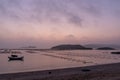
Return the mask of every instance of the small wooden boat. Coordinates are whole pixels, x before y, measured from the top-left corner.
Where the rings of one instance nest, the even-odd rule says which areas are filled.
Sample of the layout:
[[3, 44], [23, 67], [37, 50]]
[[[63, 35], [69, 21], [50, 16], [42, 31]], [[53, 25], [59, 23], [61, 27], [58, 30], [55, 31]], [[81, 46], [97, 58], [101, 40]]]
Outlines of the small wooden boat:
[[18, 55], [11, 55], [11, 57], [18, 57]]
[[23, 56], [19, 57], [17, 56], [19, 55], [12, 55], [8, 57], [9, 59], [9, 61], [14, 60], [23, 60], [24, 57]]

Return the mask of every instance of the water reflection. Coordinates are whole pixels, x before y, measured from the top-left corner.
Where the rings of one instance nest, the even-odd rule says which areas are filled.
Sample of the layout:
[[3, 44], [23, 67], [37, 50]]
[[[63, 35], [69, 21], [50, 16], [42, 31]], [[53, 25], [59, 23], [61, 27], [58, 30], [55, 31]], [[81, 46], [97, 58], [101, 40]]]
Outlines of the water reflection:
[[32, 71], [40, 70], [55, 69], [61, 68], [76, 67], [85, 66], [94, 65], [110, 63], [115, 63], [120, 62], [120, 55], [114, 55], [109, 53], [112, 51], [102, 51], [92, 50], [88, 51], [84, 50], [68, 51], [25, 51], [21, 50], [20, 52], [22, 53], [16, 55], [20, 56], [24, 56], [24, 61], [17, 60], [11, 61], [9, 61], [8, 56], [12, 55], [10, 54], [0, 54], [0, 74], [5, 73], [12, 73], [17, 72]]

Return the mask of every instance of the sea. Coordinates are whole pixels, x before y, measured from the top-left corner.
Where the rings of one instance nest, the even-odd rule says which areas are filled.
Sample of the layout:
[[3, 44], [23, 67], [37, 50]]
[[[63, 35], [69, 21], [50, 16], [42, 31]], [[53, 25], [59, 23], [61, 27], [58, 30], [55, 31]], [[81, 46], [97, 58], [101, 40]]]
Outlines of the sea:
[[82, 67], [87, 66], [100, 65], [104, 64], [119, 63], [120, 61], [120, 54], [111, 54], [111, 52], [113, 52], [120, 51], [120, 50], [113, 50], [115, 51], [109, 50], [62, 50], [58, 51], [52, 50], [43, 50], [39, 51], [31, 50], [33, 51], [27, 50], [20, 50], [18, 51], [22, 53], [17, 53], [14, 55], [23, 56], [24, 56], [24, 59], [22, 60], [13, 60], [15, 61], [11, 60], [11, 61], [7, 58], [12, 55], [10, 54], [12, 53], [0, 53], [0, 74], [13, 73], [23, 72], [38, 71], [48, 70], [55, 69], [61, 69], [65, 68]]

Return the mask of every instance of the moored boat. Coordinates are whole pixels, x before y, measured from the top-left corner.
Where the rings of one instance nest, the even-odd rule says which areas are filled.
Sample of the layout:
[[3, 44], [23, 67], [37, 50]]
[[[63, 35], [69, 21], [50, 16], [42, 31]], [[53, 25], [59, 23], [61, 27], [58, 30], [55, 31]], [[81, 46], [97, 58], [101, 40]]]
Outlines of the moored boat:
[[10, 60], [23, 60], [24, 58], [24, 56], [18, 57], [18, 55], [12, 55], [8, 57], [10, 62]]

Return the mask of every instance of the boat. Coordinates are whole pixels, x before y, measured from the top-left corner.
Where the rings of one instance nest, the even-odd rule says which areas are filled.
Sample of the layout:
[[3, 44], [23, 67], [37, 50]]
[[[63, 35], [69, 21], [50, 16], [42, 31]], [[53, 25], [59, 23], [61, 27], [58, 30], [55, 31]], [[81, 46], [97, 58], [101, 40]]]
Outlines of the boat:
[[12, 55], [8, 57], [9, 59], [9, 61], [14, 60], [19, 60], [23, 61], [24, 57], [25, 56], [18, 57], [18, 55]]
[[11, 57], [18, 57], [18, 55], [11, 55]]

